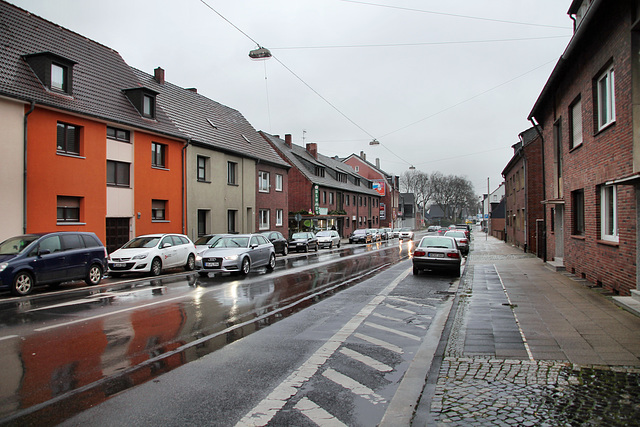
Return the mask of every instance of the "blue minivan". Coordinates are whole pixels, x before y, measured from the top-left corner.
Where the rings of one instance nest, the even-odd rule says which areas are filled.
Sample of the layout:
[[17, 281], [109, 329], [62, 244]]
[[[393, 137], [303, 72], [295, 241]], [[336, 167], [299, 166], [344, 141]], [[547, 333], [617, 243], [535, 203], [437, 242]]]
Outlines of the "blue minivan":
[[99, 285], [107, 266], [107, 252], [105, 247], [94, 233], [86, 232], [51, 232], [53, 233], [30, 234], [13, 237], [0, 243], [0, 289], [9, 289], [13, 295], [24, 296], [32, 292], [34, 286], [41, 285], [56, 285], [62, 282], [77, 280], [83, 280], [90, 285]]

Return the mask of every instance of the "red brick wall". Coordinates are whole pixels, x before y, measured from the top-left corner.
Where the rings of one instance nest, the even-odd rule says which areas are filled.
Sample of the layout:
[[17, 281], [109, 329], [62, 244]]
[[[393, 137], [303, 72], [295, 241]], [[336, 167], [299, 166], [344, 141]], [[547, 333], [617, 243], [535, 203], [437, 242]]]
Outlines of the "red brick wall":
[[[289, 210], [288, 201], [289, 196], [288, 173], [287, 169], [269, 165], [262, 163], [256, 164], [256, 208], [255, 231], [264, 231], [259, 229], [260, 217], [259, 213], [261, 209], [268, 209], [270, 212], [270, 230], [280, 231], [283, 235], [288, 236], [288, 214]], [[268, 192], [260, 192], [258, 184], [259, 182], [259, 172], [268, 172], [270, 188]], [[279, 208], [283, 210], [283, 219], [281, 227], [276, 225], [276, 212]], [[276, 191], [276, 175], [282, 175], [283, 179], [283, 184], [282, 191]]]
[[[546, 198], [553, 198], [553, 123], [559, 119], [562, 127], [564, 222], [564, 264], [569, 271], [623, 295], [628, 295], [630, 289], [636, 289], [636, 230], [635, 226], [636, 202], [633, 185], [618, 186], [618, 210], [619, 244], [613, 245], [600, 241], [599, 186], [610, 180], [633, 173], [633, 140], [631, 84], [631, 13], [627, 2], [610, 2], [601, 7], [595, 25], [585, 33], [589, 35], [574, 50], [558, 86], [554, 90], [549, 102], [543, 107], [546, 112], [535, 118], [544, 126], [545, 150], [545, 176], [547, 185]], [[604, 130], [597, 130], [595, 119], [595, 82], [606, 66], [611, 64], [614, 69], [615, 79], [616, 121]], [[583, 120], [583, 144], [569, 150], [569, 106], [579, 96], [581, 97]], [[585, 236], [572, 236], [573, 224], [572, 191], [584, 189], [585, 201]], [[555, 255], [555, 236], [548, 231], [548, 259]]]

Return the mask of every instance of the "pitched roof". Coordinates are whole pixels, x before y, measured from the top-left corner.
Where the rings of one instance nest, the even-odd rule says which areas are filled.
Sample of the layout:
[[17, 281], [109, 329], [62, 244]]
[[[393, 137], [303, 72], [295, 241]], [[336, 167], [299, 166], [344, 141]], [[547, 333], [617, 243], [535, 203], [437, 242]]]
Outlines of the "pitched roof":
[[[180, 138], [183, 137], [161, 108], [156, 108], [156, 120], [144, 119], [126, 97], [122, 90], [141, 87], [139, 81], [118, 52], [8, 3], [0, 0], [0, 38], [2, 45], [0, 52], [0, 95], [67, 111], [166, 134]], [[59, 56], [76, 63], [73, 67], [73, 93], [69, 96], [52, 92], [43, 85], [23, 57], [44, 52]]]
[[214, 149], [253, 158], [283, 167], [290, 167], [260, 135], [240, 112], [210, 99], [194, 91], [182, 88], [166, 81], [160, 83], [151, 75], [140, 70], [132, 69], [142, 85], [159, 93], [158, 102], [180, 130], [184, 134], [194, 143]]
[[370, 167], [372, 169], [376, 171], [381, 174], [387, 178], [392, 179], [392, 175], [386, 172], [380, 168], [370, 162], [361, 156], [354, 153], [352, 153], [352, 154], [341, 160], [344, 162], [351, 158], [355, 158], [355, 159], [359, 160]]
[[[367, 186], [370, 181], [356, 173], [352, 167], [336, 159], [318, 153], [317, 159], [313, 156], [303, 147], [293, 144], [290, 148], [285, 141], [276, 136], [260, 131], [264, 138], [272, 144], [286, 159], [290, 164], [301, 172], [310, 182], [321, 186], [376, 196], [380, 196], [377, 191]], [[315, 175], [315, 171], [311, 171], [308, 166], [313, 166], [324, 167], [326, 172], [324, 177]], [[353, 180], [347, 179], [346, 183], [338, 180], [334, 175], [337, 171], [353, 178]], [[360, 186], [353, 183], [356, 179], [360, 181]]]

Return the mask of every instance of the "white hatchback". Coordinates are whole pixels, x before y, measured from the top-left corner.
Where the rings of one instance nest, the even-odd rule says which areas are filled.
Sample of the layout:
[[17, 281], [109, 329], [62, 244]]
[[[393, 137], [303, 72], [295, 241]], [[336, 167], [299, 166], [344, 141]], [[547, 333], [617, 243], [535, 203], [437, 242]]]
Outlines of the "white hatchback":
[[324, 231], [319, 231], [316, 235], [318, 242], [319, 247], [327, 247], [331, 249], [335, 246], [339, 248], [341, 243], [339, 235], [337, 231], [333, 230], [328, 230]]
[[189, 271], [195, 268], [196, 249], [194, 243], [186, 236], [179, 234], [152, 234], [137, 237], [131, 240], [119, 249], [109, 254], [108, 265], [110, 276], [116, 277], [124, 273], [148, 272], [155, 276], [159, 275], [163, 270], [171, 268], [182, 267]]

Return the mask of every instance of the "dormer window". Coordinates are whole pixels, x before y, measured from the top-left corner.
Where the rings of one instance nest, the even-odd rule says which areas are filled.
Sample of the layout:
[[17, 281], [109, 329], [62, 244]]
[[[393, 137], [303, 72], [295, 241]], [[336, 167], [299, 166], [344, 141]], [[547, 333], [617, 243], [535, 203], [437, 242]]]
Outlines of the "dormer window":
[[124, 89], [124, 91], [126, 96], [142, 117], [152, 119], [156, 119], [156, 97], [158, 92], [145, 88]]
[[45, 87], [51, 91], [71, 95], [72, 93], [72, 73], [75, 62], [50, 52], [43, 52], [24, 56], [23, 57], [34, 73]]
[[315, 169], [315, 175], [319, 177], [325, 177], [325, 168], [324, 168], [320, 166], [316, 166]]

